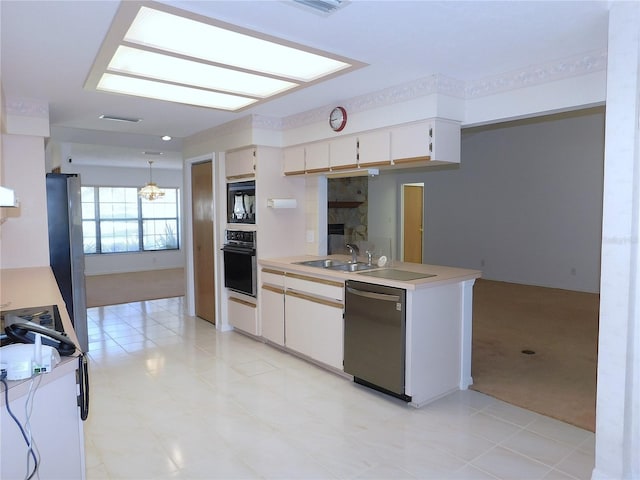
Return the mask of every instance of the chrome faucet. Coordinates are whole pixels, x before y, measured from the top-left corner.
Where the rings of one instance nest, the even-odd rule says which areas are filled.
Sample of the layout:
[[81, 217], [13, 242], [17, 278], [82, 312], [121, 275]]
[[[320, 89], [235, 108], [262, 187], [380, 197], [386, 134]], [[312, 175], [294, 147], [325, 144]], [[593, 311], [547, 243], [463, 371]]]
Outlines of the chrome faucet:
[[359, 253], [359, 249], [357, 245], [351, 243], [347, 243], [346, 246], [350, 253], [352, 258], [351, 259], [350, 263], [354, 263], [353, 264], [357, 263], [357, 256]]
[[373, 264], [373, 252], [369, 250], [366, 251], [367, 257], [367, 264], [368, 266], [372, 266]]

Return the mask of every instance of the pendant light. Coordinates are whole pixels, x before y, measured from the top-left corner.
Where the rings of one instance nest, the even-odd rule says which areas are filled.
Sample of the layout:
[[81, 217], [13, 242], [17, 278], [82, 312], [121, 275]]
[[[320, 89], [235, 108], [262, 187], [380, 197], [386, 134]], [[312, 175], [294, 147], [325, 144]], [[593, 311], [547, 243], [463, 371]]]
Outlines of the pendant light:
[[152, 165], [153, 161], [149, 160], [149, 182], [143, 187], [139, 191], [139, 196], [144, 199], [151, 201], [164, 196], [165, 192], [158, 187], [152, 180]]

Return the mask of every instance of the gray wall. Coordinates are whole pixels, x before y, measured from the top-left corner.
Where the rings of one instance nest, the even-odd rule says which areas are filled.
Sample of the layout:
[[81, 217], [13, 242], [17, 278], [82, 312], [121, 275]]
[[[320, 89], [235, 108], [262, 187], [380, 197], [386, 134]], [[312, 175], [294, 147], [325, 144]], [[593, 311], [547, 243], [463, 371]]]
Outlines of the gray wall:
[[[599, 292], [604, 140], [604, 110], [598, 108], [573, 113], [463, 130], [462, 141], [462, 160], [460, 169], [428, 172], [394, 173], [392, 183], [389, 178], [370, 181], [369, 196], [383, 195], [389, 200], [389, 183], [395, 190], [395, 201], [382, 202], [370, 200], [370, 207], [384, 205], [379, 210], [369, 212], [369, 218], [400, 218], [400, 185], [404, 183], [425, 182], [425, 230], [424, 263], [450, 265], [482, 270], [484, 278], [502, 281], [590, 292]], [[398, 240], [400, 224], [398, 219], [391, 228], [395, 228]]]

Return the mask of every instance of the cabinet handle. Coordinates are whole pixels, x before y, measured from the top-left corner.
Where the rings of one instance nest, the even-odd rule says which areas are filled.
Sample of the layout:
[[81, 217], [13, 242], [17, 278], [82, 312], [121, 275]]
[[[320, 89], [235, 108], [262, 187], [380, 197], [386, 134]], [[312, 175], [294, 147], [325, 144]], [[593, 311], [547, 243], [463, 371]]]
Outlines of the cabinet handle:
[[298, 298], [304, 300], [335, 308], [340, 308], [341, 310], [344, 306], [340, 303], [322, 299], [314, 296], [308, 295], [291, 290], [287, 290], [285, 293], [286, 295]]
[[243, 300], [233, 297], [228, 297], [228, 300], [236, 303], [254, 308], [256, 308], [256, 304]]
[[273, 292], [279, 294], [284, 294], [285, 292], [283, 288], [269, 285], [262, 285], [262, 289], [265, 290]]

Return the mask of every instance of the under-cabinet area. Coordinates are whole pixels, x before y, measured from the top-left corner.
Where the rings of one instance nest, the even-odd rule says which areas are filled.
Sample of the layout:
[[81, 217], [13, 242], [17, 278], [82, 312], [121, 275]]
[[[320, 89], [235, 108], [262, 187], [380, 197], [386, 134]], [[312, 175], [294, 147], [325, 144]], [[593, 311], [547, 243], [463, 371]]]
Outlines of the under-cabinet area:
[[[354, 378], [345, 364], [345, 285], [346, 281], [356, 281], [374, 291], [392, 290], [403, 291], [403, 301], [390, 306], [402, 310], [403, 326], [400, 364], [405, 363], [401, 391], [391, 391], [382, 385], [382, 390], [409, 401], [411, 405], [418, 407], [458, 389], [465, 389], [472, 384], [471, 367], [472, 287], [476, 278], [480, 277], [480, 271], [440, 266], [395, 262], [392, 268], [379, 268], [374, 265], [363, 271], [340, 268], [349, 264], [347, 256], [336, 255], [331, 258], [304, 256], [257, 260], [259, 265], [257, 308], [256, 324], [243, 322], [243, 313], [230, 303], [229, 308], [230, 324], [257, 340], [291, 353], [344, 376]], [[360, 344], [363, 349], [371, 348], [364, 335]], [[375, 388], [375, 376], [373, 382], [365, 378], [363, 384]]]

